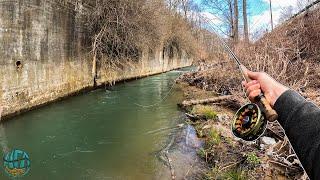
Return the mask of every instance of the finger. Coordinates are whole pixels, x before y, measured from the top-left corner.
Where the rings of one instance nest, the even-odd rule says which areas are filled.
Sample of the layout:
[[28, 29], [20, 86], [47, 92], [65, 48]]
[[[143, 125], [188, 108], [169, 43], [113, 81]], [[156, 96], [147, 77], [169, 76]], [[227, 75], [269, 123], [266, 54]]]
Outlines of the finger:
[[258, 82], [257, 84], [255, 84], [249, 87], [246, 91], [247, 96], [249, 96], [249, 95], [252, 91], [259, 90], [260, 90], [261, 86]]
[[247, 74], [250, 79], [254, 80], [258, 80], [261, 73], [259, 72], [248, 71], [250, 70], [246, 71]]
[[248, 94], [248, 98], [249, 98], [251, 102], [255, 102], [255, 98], [261, 94], [261, 89], [256, 89], [258, 90], [251, 91], [249, 95]]
[[246, 82], [245, 89], [247, 89], [251, 86], [256, 85], [254, 84], [258, 84], [258, 81], [254, 80], [252, 81], [251, 81], [247, 83]]

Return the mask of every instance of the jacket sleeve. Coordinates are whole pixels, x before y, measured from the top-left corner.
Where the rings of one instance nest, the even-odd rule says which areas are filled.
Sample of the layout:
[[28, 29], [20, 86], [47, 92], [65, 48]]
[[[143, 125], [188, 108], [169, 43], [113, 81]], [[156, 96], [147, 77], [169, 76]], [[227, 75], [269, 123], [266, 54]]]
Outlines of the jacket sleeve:
[[311, 102], [309, 102], [299, 94], [292, 90], [288, 90], [280, 96], [276, 102], [274, 107], [277, 112], [279, 116], [278, 120], [281, 125], [284, 129], [286, 134], [290, 141], [292, 146], [300, 160], [304, 168], [311, 179], [320, 179], [320, 109], [316, 105]]

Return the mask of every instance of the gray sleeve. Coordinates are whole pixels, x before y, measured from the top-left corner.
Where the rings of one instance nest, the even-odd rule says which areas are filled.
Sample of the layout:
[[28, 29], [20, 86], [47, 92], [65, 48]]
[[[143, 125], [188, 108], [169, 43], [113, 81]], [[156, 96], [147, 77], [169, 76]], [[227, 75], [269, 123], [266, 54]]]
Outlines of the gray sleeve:
[[279, 116], [278, 120], [281, 125], [284, 129], [292, 145], [304, 168], [311, 179], [320, 179], [320, 109], [313, 103], [308, 101], [295, 91], [289, 90], [283, 94], [279, 97], [275, 104], [274, 108], [277, 112]]

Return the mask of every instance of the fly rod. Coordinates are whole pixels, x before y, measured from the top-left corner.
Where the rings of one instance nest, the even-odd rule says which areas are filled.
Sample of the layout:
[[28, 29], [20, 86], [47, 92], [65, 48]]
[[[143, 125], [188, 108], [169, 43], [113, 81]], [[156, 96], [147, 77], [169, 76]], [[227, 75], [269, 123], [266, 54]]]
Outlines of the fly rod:
[[[278, 115], [274, 109], [273, 109], [268, 101], [265, 97], [263, 91], [260, 95], [255, 98], [256, 101], [260, 103], [265, 114], [267, 119], [271, 122], [272, 122], [278, 119]], [[219, 36], [218, 38], [221, 42], [228, 53], [233, 60], [235, 61], [239, 68], [243, 76], [247, 83], [252, 81], [248, 75], [247, 73], [248, 69], [242, 64], [241, 63], [239, 59], [236, 55], [226, 43], [227, 42], [223, 41]]]
[[[247, 73], [248, 69], [241, 63], [238, 57], [234, 52], [220, 36], [214, 31], [218, 39], [221, 43], [224, 48], [227, 52], [232, 60], [234, 60], [238, 67], [242, 75], [247, 83], [252, 81], [252, 79], [250, 79]], [[259, 103], [260, 103], [262, 109], [265, 114], [267, 119], [271, 122], [272, 122], [278, 119], [278, 115], [274, 109], [273, 109], [268, 101], [265, 97], [263, 91], [260, 95], [255, 98], [255, 100]], [[211, 23], [206, 20], [205, 20], [211, 29], [215, 30], [214, 29], [211, 25]]]
[[[272, 122], [278, 119], [278, 115], [274, 109], [273, 109], [268, 101], [265, 96], [263, 92], [255, 98], [256, 103], [251, 103], [244, 106], [239, 109], [236, 113], [233, 119], [231, 126], [232, 133], [237, 137], [243, 140], [248, 141], [253, 141], [257, 139], [263, 135], [266, 129], [268, 121]], [[207, 27], [211, 28], [216, 35], [225, 50], [229, 55], [231, 59], [235, 62], [239, 69], [242, 75], [246, 82], [250, 82], [253, 80], [247, 75], [248, 70], [241, 62], [238, 57], [234, 52], [222, 38], [216, 33], [215, 28], [212, 27], [211, 23], [207, 21]], [[203, 19], [206, 21], [206, 18]]]

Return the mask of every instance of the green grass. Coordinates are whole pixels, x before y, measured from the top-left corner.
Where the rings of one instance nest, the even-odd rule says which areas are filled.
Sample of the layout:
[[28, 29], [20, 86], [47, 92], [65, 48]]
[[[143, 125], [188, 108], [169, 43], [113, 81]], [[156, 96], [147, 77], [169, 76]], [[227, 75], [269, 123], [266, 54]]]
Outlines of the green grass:
[[202, 129], [203, 125], [201, 123], [197, 123], [196, 125], [195, 123], [195, 128], [197, 132], [198, 137], [202, 138], [202, 137], [206, 136], [205, 135]]
[[220, 132], [213, 128], [209, 131], [208, 136], [208, 143], [212, 145], [219, 145], [221, 142], [221, 137]]
[[222, 179], [220, 178], [219, 177], [219, 169], [217, 167], [213, 167], [210, 171], [205, 174], [205, 178], [203, 179], [207, 180], [211, 180]]
[[232, 138], [228, 137], [224, 137], [225, 139], [226, 144], [227, 143], [234, 148], [235, 147], [235, 143], [234, 143]]
[[234, 169], [227, 171], [223, 172], [219, 171], [219, 168], [215, 167], [214, 167], [207, 173], [206, 174], [204, 179], [209, 180], [215, 180], [219, 179], [228, 180], [247, 180], [248, 178], [248, 177], [245, 171], [240, 169]]
[[202, 115], [207, 119], [215, 119], [217, 118], [217, 114], [214, 110], [213, 107], [209, 106], [199, 105], [195, 105], [197, 106], [194, 106], [191, 112], [194, 114], [201, 115]]
[[225, 173], [224, 172], [223, 179], [230, 180], [247, 180], [248, 178], [245, 172], [246, 171], [244, 171], [240, 169], [236, 169], [238, 170], [233, 170]]
[[202, 148], [201, 148], [197, 150], [197, 154], [202, 158], [206, 158], [206, 154], [207, 154], [206, 150]]
[[259, 158], [254, 152], [251, 152], [245, 155], [246, 157], [246, 161], [250, 164], [255, 166], [256, 165], [260, 164], [261, 160]]

